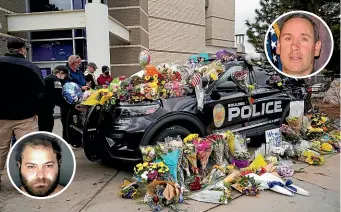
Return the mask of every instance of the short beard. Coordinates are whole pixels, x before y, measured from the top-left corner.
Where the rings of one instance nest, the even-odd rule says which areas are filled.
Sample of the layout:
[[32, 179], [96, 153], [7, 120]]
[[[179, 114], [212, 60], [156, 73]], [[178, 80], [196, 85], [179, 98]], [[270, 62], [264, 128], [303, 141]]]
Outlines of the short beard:
[[21, 172], [21, 166], [19, 169], [19, 174], [22, 185], [27, 193], [32, 196], [40, 197], [44, 197], [48, 196], [55, 191], [55, 190], [59, 184], [60, 172], [60, 166], [58, 166], [58, 174], [54, 182], [52, 182], [48, 179], [45, 178], [41, 180], [42, 182], [46, 183], [52, 183], [50, 184], [49, 184], [46, 191], [42, 192], [37, 192], [32, 189], [28, 184], [28, 182]]

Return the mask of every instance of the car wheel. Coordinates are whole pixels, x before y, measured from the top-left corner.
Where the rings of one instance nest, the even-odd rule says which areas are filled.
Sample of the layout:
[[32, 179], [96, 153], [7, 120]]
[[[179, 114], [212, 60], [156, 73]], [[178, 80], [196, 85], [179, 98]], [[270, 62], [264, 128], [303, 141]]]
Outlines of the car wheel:
[[180, 126], [175, 125], [170, 127], [169, 127], [161, 131], [150, 144], [153, 145], [154, 145], [158, 142], [164, 142], [166, 137], [172, 137], [177, 138], [175, 137], [180, 136], [182, 140], [183, 139], [188, 135], [192, 133], [191, 132], [185, 128]]

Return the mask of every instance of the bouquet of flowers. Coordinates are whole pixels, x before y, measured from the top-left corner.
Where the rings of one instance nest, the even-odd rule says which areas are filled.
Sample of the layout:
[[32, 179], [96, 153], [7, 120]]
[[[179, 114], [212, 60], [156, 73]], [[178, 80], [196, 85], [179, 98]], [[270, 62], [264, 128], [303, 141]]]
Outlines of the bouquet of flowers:
[[334, 130], [330, 132], [329, 135], [330, 139], [328, 141], [335, 149], [336, 150], [339, 152], [340, 152], [340, 142], [341, 140], [340, 131], [336, 130]]
[[291, 129], [288, 125], [282, 124], [282, 125], [279, 130], [280, 130], [280, 131], [282, 135], [285, 139], [287, 141], [291, 141], [295, 143], [296, 142], [300, 140], [301, 139], [294, 130]]
[[217, 165], [222, 165], [223, 163], [224, 150], [225, 146], [224, 143], [225, 143], [224, 139], [222, 135], [214, 134], [207, 136], [206, 139], [211, 140], [213, 147], [213, 151], [215, 160]]
[[311, 145], [311, 149], [320, 153], [321, 154], [328, 154], [333, 153], [333, 147], [330, 143], [326, 142], [322, 142], [322, 143], [318, 140], [314, 140]]
[[142, 152], [143, 161], [146, 162], [150, 162], [154, 161], [156, 157], [155, 148], [152, 146], [140, 146], [141, 154]]
[[286, 120], [288, 124], [293, 130], [294, 132], [298, 134], [300, 131], [302, 124], [302, 120], [303, 122], [302, 118], [298, 117], [287, 117]]
[[234, 72], [232, 76], [231, 76], [232, 78], [235, 82], [240, 88], [246, 90], [244, 91], [248, 92], [248, 88], [247, 77], [249, 73], [248, 71], [244, 70], [240, 70], [235, 72]]
[[231, 163], [236, 165], [239, 168], [244, 168], [248, 166], [249, 164], [250, 153], [246, 151], [235, 151], [233, 155], [234, 159], [231, 160]]
[[234, 153], [234, 147], [235, 137], [233, 133], [230, 131], [228, 129], [225, 133], [225, 140], [224, 147], [225, 145], [224, 151], [224, 155], [226, 160], [228, 161], [229, 159], [229, 152]]
[[194, 144], [197, 151], [197, 156], [199, 160], [201, 165], [201, 169], [202, 177], [204, 178], [206, 175], [206, 169], [208, 161], [212, 151], [212, 144], [210, 140], [206, 139], [203, 139], [199, 140], [194, 140], [193, 143]]
[[190, 142], [186, 142], [184, 145], [183, 150], [185, 156], [191, 165], [191, 168], [194, 174], [196, 175], [198, 174], [197, 157], [197, 152], [194, 144]]
[[327, 131], [328, 119], [324, 114], [318, 112], [311, 114], [311, 126], [314, 128], [321, 128], [324, 130], [322, 131]]
[[307, 150], [308, 151], [303, 152], [302, 156], [304, 157], [302, 159], [306, 162], [311, 165], [320, 166], [318, 165], [323, 165], [324, 161], [324, 157], [321, 156], [317, 153], [315, 153], [311, 151]]
[[232, 185], [232, 187], [236, 189], [238, 191], [247, 196], [256, 196], [260, 191], [259, 186], [260, 184], [256, 182], [254, 178], [252, 177], [246, 176], [242, 176], [239, 181], [235, 184]]
[[184, 185], [184, 175], [183, 170], [185, 170], [187, 176], [190, 176], [189, 165], [188, 161], [183, 151], [183, 144], [182, 140], [179, 135], [177, 138], [175, 138], [169, 137], [165, 138], [165, 145], [167, 150], [168, 148], [168, 152], [179, 150], [180, 152], [178, 164], [178, 171], [177, 169], [178, 177], [178, 181], [180, 185]]
[[178, 182], [178, 178], [177, 173], [179, 164], [179, 160], [181, 157], [181, 150], [176, 148], [172, 149], [168, 144], [159, 142], [156, 146], [156, 150], [157, 158], [158, 158], [157, 162], [162, 161], [169, 167], [169, 171], [171, 175], [172, 179], [172, 181], [177, 182]]
[[277, 88], [281, 88], [283, 87], [283, 83], [282, 78], [278, 75], [272, 75], [268, 81], [267, 80], [267, 84], [273, 87]]
[[170, 176], [169, 175], [169, 168], [163, 162], [159, 162], [153, 163], [146, 162], [138, 164], [134, 167], [134, 178], [139, 182], [145, 183], [147, 184], [153, 181], [154, 180], [168, 180]]
[[118, 192], [119, 196], [120, 196], [125, 199], [135, 199], [139, 198], [141, 194], [140, 195], [139, 186], [135, 183], [137, 182], [131, 182], [127, 180], [124, 180], [124, 181], [120, 187], [119, 194]]
[[307, 131], [307, 135], [306, 135], [308, 139], [316, 139], [322, 137], [324, 133], [324, 130], [322, 128], [314, 127], [309, 127]]
[[147, 193], [144, 198], [143, 202], [150, 206], [150, 208], [154, 211], [160, 211], [165, 207], [169, 207], [175, 211], [179, 211], [175, 206], [175, 204], [184, 202], [183, 201], [183, 193], [181, 188], [176, 183], [168, 181], [154, 181], [148, 185], [147, 186]]

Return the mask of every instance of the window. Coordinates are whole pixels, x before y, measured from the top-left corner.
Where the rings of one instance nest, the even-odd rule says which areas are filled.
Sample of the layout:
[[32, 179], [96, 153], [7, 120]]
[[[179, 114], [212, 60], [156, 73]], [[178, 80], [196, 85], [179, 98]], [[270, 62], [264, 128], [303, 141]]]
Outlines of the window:
[[71, 1], [69, 0], [30, 0], [29, 3], [30, 8], [30, 12], [37, 12], [54, 11], [71, 10]]
[[61, 41], [53, 41], [33, 42], [31, 43], [32, 47], [32, 61], [64, 61], [68, 60], [68, 57], [73, 54], [73, 49], [72, 40], [65, 40]]
[[253, 68], [255, 72], [256, 81], [257, 87], [267, 87], [268, 85], [267, 86], [267, 81], [268, 81], [271, 75], [267, 72], [258, 67], [253, 67]]
[[87, 50], [86, 45], [86, 40], [84, 39], [75, 39], [75, 54], [80, 56], [83, 60], [86, 60], [87, 59], [86, 48]]
[[86, 0], [73, 0], [73, 9], [84, 9], [85, 8]]
[[46, 39], [63, 38], [72, 38], [72, 30], [59, 30], [57, 31], [46, 31], [32, 32], [31, 34], [31, 38], [32, 40], [37, 39]]
[[84, 29], [75, 29], [75, 37], [86, 37], [86, 30]]

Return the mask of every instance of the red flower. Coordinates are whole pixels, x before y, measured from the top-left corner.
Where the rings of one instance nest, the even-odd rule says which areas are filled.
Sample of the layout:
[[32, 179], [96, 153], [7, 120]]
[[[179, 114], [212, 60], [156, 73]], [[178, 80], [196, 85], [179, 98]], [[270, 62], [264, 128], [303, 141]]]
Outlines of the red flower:
[[196, 191], [201, 189], [200, 178], [201, 177], [196, 176], [198, 177], [196, 177], [194, 182], [190, 184], [190, 190], [192, 191]]

